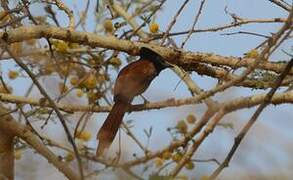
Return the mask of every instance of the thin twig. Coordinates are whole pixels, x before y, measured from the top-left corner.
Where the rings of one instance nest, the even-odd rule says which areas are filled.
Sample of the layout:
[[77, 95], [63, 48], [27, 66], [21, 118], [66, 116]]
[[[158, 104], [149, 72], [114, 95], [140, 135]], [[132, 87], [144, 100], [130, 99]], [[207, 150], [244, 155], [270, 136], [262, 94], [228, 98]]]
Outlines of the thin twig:
[[256, 111], [251, 118], [247, 123], [242, 129], [235, 139], [234, 143], [230, 151], [225, 159], [222, 163], [212, 174], [209, 179], [211, 179], [212, 180], [217, 178], [217, 177], [225, 167], [228, 167], [230, 161], [237, 149], [243, 139], [247, 133], [248, 131], [256, 121], [259, 116], [266, 106], [270, 104], [272, 98], [275, 93], [280, 85], [282, 81], [286, 76], [292, 67], [293, 65], [293, 57], [290, 62], [287, 65], [283, 72], [278, 78], [275, 83], [275, 87], [273, 87], [265, 97], [263, 101], [264, 102], [260, 104]]
[[230, 35], [245, 34], [252, 35], [260, 37], [269, 38], [270, 36], [265, 35], [257, 33], [250, 32], [244, 31], [237, 31], [239, 32], [226, 33], [220, 34], [223, 35]]
[[175, 15], [172, 20], [169, 24], [166, 31], [165, 32], [161, 41], [161, 44], [162, 46], [169, 35], [169, 33], [173, 26], [175, 25], [177, 18], [180, 14], [189, 1], [190, 0], [185, 0]]
[[196, 25], [198, 21], [203, 8], [203, 6], [205, 2], [205, 0], [202, 0], [200, 6], [196, 15], [192, 26], [187, 36], [183, 42], [182, 43], [180, 47], [183, 48], [187, 41], [191, 36], [192, 35], [192, 31], [195, 29], [195, 25]]
[[[214, 32], [221, 31], [227, 29], [232, 28], [243, 25], [248, 24], [253, 24], [274, 23], [282, 23], [286, 21], [286, 19], [282, 18], [263, 19], [243, 19], [243, 17], [241, 21], [233, 22], [224, 25], [212, 27], [204, 29], [196, 29], [192, 30], [192, 33], [197, 33], [210, 32]], [[179, 32], [169, 33], [169, 37], [187, 34], [191, 31], [187, 30], [189, 31], [185, 31]], [[155, 35], [151, 40], [155, 40], [163, 38], [164, 34], [165, 36], [165, 31], [164, 33]]]

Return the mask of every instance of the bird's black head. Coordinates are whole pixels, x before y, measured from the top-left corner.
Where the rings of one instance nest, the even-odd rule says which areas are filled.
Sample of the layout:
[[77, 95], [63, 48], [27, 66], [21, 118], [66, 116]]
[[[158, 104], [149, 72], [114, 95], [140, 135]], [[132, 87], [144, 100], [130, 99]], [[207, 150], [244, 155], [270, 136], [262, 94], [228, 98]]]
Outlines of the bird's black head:
[[161, 55], [146, 47], [141, 47], [140, 50], [140, 56], [142, 59], [146, 59], [154, 63], [156, 68], [158, 71], [159, 72], [164, 69], [169, 67], [173, 67], [170, 64], [166, 63], [164, 59]]

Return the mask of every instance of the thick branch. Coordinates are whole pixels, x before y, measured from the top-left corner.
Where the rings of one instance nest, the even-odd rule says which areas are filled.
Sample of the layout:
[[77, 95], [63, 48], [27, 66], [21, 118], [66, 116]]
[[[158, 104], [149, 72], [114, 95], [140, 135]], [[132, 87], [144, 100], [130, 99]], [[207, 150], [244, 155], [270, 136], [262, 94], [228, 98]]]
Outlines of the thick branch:
[[[0, 35], [5, 41], [9, 43], [18, 42], [31, 39], [48, 38], [53, 38], [91, 46], [92, 47], [98, 47], [123, 51], [131, 55], [138, 55], [139, 53], [138, 49], [142, 46], [146, 46], [155, 49], [159, 53], [165, 57], [167, 61], [171, 63], [176, 64], [182, 67], [187, 70], [191, 70], [191, 67], [196, 65], [194, 64], [199, 62], [206, 63], [216, 65], [223, 65], [228, 66], [234, 69], [241, 67], [249, 67], [254, 60], [249, 58], [227, 57], [206, 53], [200, 53], [188, 52], [180, 51], [152, 44], [147, 44], [139, 42], [134, 42], [126, 40], [121, 40], [112, 36], [103, 36], [92, 33], [81, 32], [73, 31], [63, 28], [52, 27], [48, 26], [29, 26], [27, 27], [21, 27], [10, 30], [6, 32], [1, 32]], [[264, 62], [258, 65], [259, 69], [269, 70], [278, 73], [282, 72], [286, 64], [278, 63]], [[291, 76], [293, 73], [293, 69], [290, 72]]]
[[[13, 141], [14, 137], [11, 133], [6, 131], [1, 125], [0, 128], [0, 179], [6, 179], [13, 180], [14, 178], [14, 152]], [[5, 118], [1, 117], [1, 113], [0, 115], [0, 122], [5, 121]]]
[[[132, 105], [129, 110], [132, 112], [137, 111], [157, 109], [175, 107], [200, 103], [197, 99], [197, 97], [190, 97], [192, 98], [178, 99], [174, 99], [174, 98], [161, 101], [143, 104]], [[266, 95], [261, 94], [247, 97], [241, 97], [224, 103], [225, 109], [230, 112], [238, 109], [245, 108], [249, 108], [261, 103]], [[101, 106], [81, 105], [76, 105], [60, 103], [55, 104], [60, 110], [71, 113], [78, 112], [109, 112], [112, 108], [109, 106]], [[21, 96], [17, 96], [6, 94], [0, 93], [0, 101], [19, 104], [29, 104], [33, 106], [47, 107], [51, 107], [51, 105], [47, 103], [42, 101], [42, 99], [26, 98]], [[285, 93], [276, 93], [273, 97], [271, 104], [293, 103], [293, 90]]]

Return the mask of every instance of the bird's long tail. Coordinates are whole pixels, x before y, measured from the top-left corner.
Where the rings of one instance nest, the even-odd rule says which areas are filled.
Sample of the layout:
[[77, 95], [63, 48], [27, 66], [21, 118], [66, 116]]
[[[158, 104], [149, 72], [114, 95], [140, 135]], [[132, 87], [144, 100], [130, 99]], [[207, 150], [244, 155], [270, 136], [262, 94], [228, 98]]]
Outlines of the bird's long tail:
[[109, 147], [113, 141], [118, 131], [120, 125], [122, 121], [124, 115], [128, 107], [128, 103], [123, 103], [125, 102], [117, 101], [119, 102], [115, 102], [115, 103], [107, 117], [104, 123], [100, 129], [97, 135], [97, 139], [99, 140], [99, 144], [96, 152], [96, 156], [98, 157], [102, 155], [104, 153], [105, 149], [109, 148]]

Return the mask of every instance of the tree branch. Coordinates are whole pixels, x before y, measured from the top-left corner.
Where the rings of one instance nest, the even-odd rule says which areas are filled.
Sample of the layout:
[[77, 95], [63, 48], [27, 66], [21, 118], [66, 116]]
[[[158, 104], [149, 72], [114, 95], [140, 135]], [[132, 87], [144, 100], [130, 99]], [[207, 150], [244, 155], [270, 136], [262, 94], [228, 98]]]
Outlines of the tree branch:
[[[31, 132], [28, 128], [21, 124], [15, 121], [13, 117], [8, 113], [6, 112], [9, 112], [6, 108], [1, 105], [0, 106], [0, 114], [1, 115], [0, 126], [1, 132], [9, 133], [9, 134], [11, 138], [11, 135], [20, 137], [23, 140], [30, 145], [40, 154], [47, 159], [49, 163], [51, 163], [68, 178], [71, 180], [79, 180], [79, 175], [75, 173], [72, 169], [69, 168], [67, 164], [63, 162], [52, 152], [40, 141], [38, 137]], [[3, 163], [1, 158], [0, 162], [1, 164]], [[3, 171], [1, 167], [0, 172]], [[15, 159], [11, 159], [9, 160], [13, 160]]]
[[[144, 46], [149, 47], [154, 49], [163, 56], [165, 57], [168, 62], [182, 66], [186, 70], [192, 70], [189, 68], [195, 65], [195, 64], [200, 62], [220, 66], [228, 66], [233, 69], [243, 67], [249, 67], [254, 60], [255, 59], [250, 58], [246, 58], [228, 57], [206, 53], [198, 53], [179, 51], [170, 48], [162, 47], [157, 45], [138, 42], [134, 42], [126, 40], [121, 40], [112, 36], [103, 36], [92, 33], [73, 31], [63, 28], [54, 27], [48, 26], [33, 26], [21, 27], [9, 30], [6, 32], [0, 32], [0, 37], [4, 38], [8, 43], [20, 42], [26, 40], [44, 38], [53, 38], [71, 42], [76, 43], [87, 45], [93, 47], [98, 47], [117, 50], [125, 52], [131, 55], [139, 55], [139, 47]], [[273, 71], [279, 74], [284, 69], [285, 65], [284, 63], [263, 62], [257, 67], [260, 69]], [[293, 75], [293, 70], [288, 74]]]

